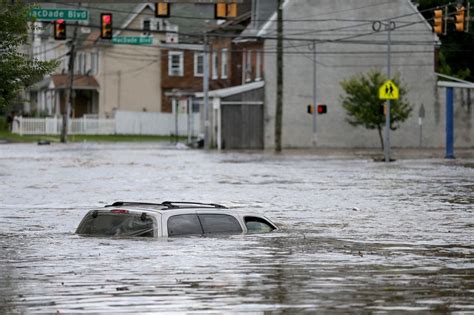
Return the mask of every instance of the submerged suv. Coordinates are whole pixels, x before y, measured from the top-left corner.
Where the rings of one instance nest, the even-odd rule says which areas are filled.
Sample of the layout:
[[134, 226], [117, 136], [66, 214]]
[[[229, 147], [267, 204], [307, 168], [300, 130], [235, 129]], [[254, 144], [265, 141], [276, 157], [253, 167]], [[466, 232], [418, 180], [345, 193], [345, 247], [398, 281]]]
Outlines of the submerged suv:
[[231, 210], [222, 205], [209, 203], [181, 202], [173, 202], [167, 201], [159, 203], [125, 202], [119, 201], [103, 208], [89, 211], [82, 220], [75, 232], [80, 235], [100, 236], [141, 237], [169, 237], [187, 235], [200, 235], [254, 233], [261, 233], [270, 232], [277, 229], [277, 226], [265, 217], [249, 211], [237, 210]]

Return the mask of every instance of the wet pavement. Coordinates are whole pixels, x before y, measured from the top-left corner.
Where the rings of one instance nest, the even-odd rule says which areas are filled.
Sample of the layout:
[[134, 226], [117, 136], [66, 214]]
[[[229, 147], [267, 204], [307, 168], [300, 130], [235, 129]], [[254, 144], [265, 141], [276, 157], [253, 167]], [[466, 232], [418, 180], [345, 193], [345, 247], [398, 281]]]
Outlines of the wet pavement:
[[[363, 158], [297, 153], [278, 155], [270, 153], [224, 153], [187, 150], [164, 144], [110, 144], [77, 143], [64, 145], [4, 144], [0, 148], [0, 314], [62, 313], [225, 313], [229, 312], [318, 313], [474, 313], [474, 160], [412, 159], [386, 164]], [[251, 206], [264, 213], [283, 228], [279, 232], [260, 235], [238, 235], [214, 238], [190, 237], [158, 240], [89, 238], [76, 236], [73, 231], [87, 210], [116, 200], [145, 201], [183, 200], [221, 203], [233, 207]]]

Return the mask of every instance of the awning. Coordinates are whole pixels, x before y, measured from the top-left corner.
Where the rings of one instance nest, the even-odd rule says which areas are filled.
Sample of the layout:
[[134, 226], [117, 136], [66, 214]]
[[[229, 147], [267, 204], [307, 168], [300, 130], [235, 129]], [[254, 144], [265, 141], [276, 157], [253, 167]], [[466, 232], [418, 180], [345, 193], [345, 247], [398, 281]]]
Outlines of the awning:
[[[254, 82], [242, 85], [225, 88], [216, 90], [213, 90], [208, 92], [209, 97], [214, 97], [223, 98], [238, 94], [240, 94], [261, 88], [265, 85], [265, 81], [256, 81], [258, 82]], [[194, 95], [198, 98], [202, 98], [204, 97], [204, 93], [203, 92], [199, 92]]]
[[[78, 90], [99, 90], [99, 84], [93, 76], [83, 75], [75, 75], [73, 82], [73, 89]], [[68, 88], [70, 83], [70, 79], [69, 75], [65, 74], [56, 74], [51, 76], [53, 83], [53, 89], [64, 89]]]

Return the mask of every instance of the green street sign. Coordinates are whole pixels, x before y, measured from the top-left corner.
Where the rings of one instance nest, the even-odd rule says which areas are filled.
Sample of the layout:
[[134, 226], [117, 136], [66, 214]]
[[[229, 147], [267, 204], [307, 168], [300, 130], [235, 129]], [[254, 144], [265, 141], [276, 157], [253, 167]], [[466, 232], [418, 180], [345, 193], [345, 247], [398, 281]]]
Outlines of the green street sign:
[[140, 45], [152, 45], [153, 43], [153, 37], [149, 36], [114, 36], [112, 39], [112, 43], [117, 44], [121, 44]]
[[30, 17], [36, 18], [39, 21], [54, 21], [60, 19], [67, 21], [87, 21], [89, 18], [89, 11], [82, 9], [53, 9], [33, 8], [30, 12]]

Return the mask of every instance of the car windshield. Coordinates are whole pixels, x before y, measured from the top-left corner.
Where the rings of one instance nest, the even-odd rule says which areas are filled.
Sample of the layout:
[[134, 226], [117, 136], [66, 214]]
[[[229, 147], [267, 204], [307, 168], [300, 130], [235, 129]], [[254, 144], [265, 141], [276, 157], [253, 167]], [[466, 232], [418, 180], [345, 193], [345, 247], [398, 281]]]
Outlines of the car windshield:
[[144, 217], [139, 215], [129, 214], [100, 213], [95, 215], [91, 214], [87, 215], [81, 223], [76, 232], [78, 234], [84, 235], [105, 236], [110, 236], [131, 237], [135, 236], [146, 237], [153, 237], [153, 220], [149, 217]]

